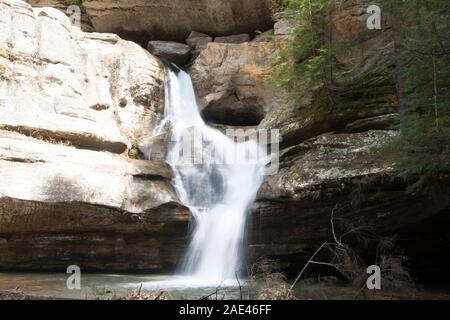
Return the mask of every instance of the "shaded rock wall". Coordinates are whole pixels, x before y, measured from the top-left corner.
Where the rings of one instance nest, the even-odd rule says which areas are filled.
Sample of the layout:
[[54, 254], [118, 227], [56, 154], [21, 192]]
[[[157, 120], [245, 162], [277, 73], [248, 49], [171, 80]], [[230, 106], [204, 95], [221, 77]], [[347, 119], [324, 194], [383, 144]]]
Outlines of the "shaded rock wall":
[[[286, 270], [297, 272], [319, 247], [326, 241], [333, 241], [331, 226], [331, 214], [335, 211], [335, 224], [338, 237], [344, 234], [353, 228], [365, 228], [380, 235], [388, 236], [399, 235], [424, 221], [450, 209], [449, 188], [432, 191], [430, 196], [407, 194], [405, 182], [396, 177], [392, 164], [391, 155], [379, 148], [396, 136], [396, 131], [368, 131], [352, 134], [326, 134], [306, 141], [298, 145], [282, 150], [279, 173], [267, 179], [258, 193], [258, 199], [254, 207], [249, 230], [249, 249], [252, 260], [265, 256], [278, 259]], [[408, 252], [412, 257], [420, 260], [421, 246], [412, 248], [404, 238], [400, 237], [399, 245], [403, 248], [409, 248]], [[422, 241], [426, 241], [439, 236], [432, 233], [422, 236]], [[440, 244], [442, 249], [446, 246], [445, 242]]]
[[[169, 1], [163, 0], [140, 0], [131, 2], [126, 0], [112, 1], [82, 0], [82, 5], [86, 13], [86, 17], [97, 32], [110, 32], [115, 33], [126, 39], [136, 41], [145, 47], [149, 40], [166, 40], [183, 42], [187, 38], [191, 31], [197, 31], [216, 36], [220, 36], [241, 33], [253, 33], [257, 30], [265, 31], [271, 27], [272, 22], [267, 0], [230, 0], [226, 1], [214, 0], [173, 0]], [[55, 6], [62, 9], [67, 7], [70, 1], [58, 0], [29, 0], [28, 2], [34, 6]]]

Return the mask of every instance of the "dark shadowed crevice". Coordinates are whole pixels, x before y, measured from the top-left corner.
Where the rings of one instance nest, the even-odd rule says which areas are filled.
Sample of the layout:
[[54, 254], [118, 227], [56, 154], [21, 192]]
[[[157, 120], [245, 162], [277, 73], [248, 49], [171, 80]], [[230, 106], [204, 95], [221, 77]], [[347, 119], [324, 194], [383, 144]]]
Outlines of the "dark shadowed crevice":
[[203, 109], [201, 114], [204, 120], [207, 122], [224, 125], [237, 126], [255, 126], [259, 125], [264, 118], [265, 114], [264, 110], [259, 106], [242, 106], [242, 104], [238, 102], [237, 104], [233, 105], [233, 101], [225, 101], [228, 105], [226, 106], [222, 104], [209, 106], [207, 108]]

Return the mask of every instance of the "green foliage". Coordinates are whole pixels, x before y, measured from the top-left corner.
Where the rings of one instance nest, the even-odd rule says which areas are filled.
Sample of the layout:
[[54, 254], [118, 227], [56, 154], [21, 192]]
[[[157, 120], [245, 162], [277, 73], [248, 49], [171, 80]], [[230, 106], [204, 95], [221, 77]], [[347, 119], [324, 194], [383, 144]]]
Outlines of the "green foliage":
[[450, 123], [449, 118], [450, 114], [437, 118], [442, 122], [442, 127], [436, 129], [433, 125], [434, 120], [429, 117], [419, 116], [409, 116], [407, 121], [409, 127], [403, 131], [400, 138], [394, 146], [399, 152], [396, 166], [400, 176], [410, 183], [409, 191], [416, 192], [422, 189], [431, 182], [436, 182], [445, 173], [450, 172]]
[[450, 39], [449, 35], [450, 25], [450, 2], [442, 0], [410, 0], [398, 2], [397, 12], [401, 15], [397, 18], [404, 22], [401, 28], [401, 53], [407, 63], [403, 71], [405, 93], [404, 102], [405, 108], [401, 136], [396, 147], [400, 152], [397, 168], [401, 176], [411, 183], [410, 191], [418, 191], [428, 184], [436, 181], [445, 173], [450, 173]]
[[292, 21], [293, 27], [287, 41], [286, 45], [280, 52], [275, 63], [275, 69], [272, 80], [275, 87], [286, 92], [286, 101], [292, 103], [296, 103], [303, 97], [303, 93], [312, 90], [314, 91], [322, 89], [326, 82], [326, 63], [330, 60], [331, 56], [330, 48], [327, 44], [327, 40], [325, 36], [325, 31], [328, 27], [328, 13], [334, 1], [332, 0], [287, 0], [284, 14]]

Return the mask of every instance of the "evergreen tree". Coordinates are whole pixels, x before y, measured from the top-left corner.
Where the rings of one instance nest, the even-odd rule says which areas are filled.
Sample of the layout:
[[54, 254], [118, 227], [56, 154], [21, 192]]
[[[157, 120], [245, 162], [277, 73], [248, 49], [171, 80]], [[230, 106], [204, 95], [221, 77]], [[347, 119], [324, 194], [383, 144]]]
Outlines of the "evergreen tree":
[[276, 65], [276, 69], [274, 77], [274, 82], [277, 87], [284, 90], [287, 94], [286, 102], [295, 103], [301, 99], [303, 93], [307, 90], [320, 90], [327, 86], [326, 68], [327, 62], [331, 60], [330, 48], [327, 44], [326, 31], [329, 27], [328, 14], [331, 9], [334, 2], [333, 0], [273, 0], [274, 8], [277, 9], [284, 7], [284, 14], [290, 17], [293, 23], [293, 27], [289, 36], [289, 40], [284, 49], [280, 51]]
[[450, 2], [446, 0], [396, 0], [391, 11], [396, 22], [394, 26], [396, 53], [397, 92], [402, 115], [401, 136], [398, 144], [400, 152], [397, 168], [401, 176], [411, 182], [411, 190], [419, 190], [427, 184], [438, 181], [441, 177], [450, 172]]

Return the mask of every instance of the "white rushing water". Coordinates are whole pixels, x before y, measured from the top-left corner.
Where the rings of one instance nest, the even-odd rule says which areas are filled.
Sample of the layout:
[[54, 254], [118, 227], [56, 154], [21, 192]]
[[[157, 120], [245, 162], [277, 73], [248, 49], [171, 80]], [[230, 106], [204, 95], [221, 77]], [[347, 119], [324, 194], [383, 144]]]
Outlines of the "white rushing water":
[[172, 145], [166, 160], [174, 171], [173, 184], [182, 203], [188, 207], [193, 215], [195, 224], [182, 272], [193, 283], [203, 286], [214, 286], [235, 280], [236, 275], [242, 267], [242, 245], [248, 211], [263, 180], [264, 166], [261, 150], [254, 138], [239, 142], [206, 125], [200, 114], [190, 76], [185, 72], [174, 67], [166, 68], [166, 95], [165, 118], [158, 130], [162, 131], [170, 123], [172, 135]]

